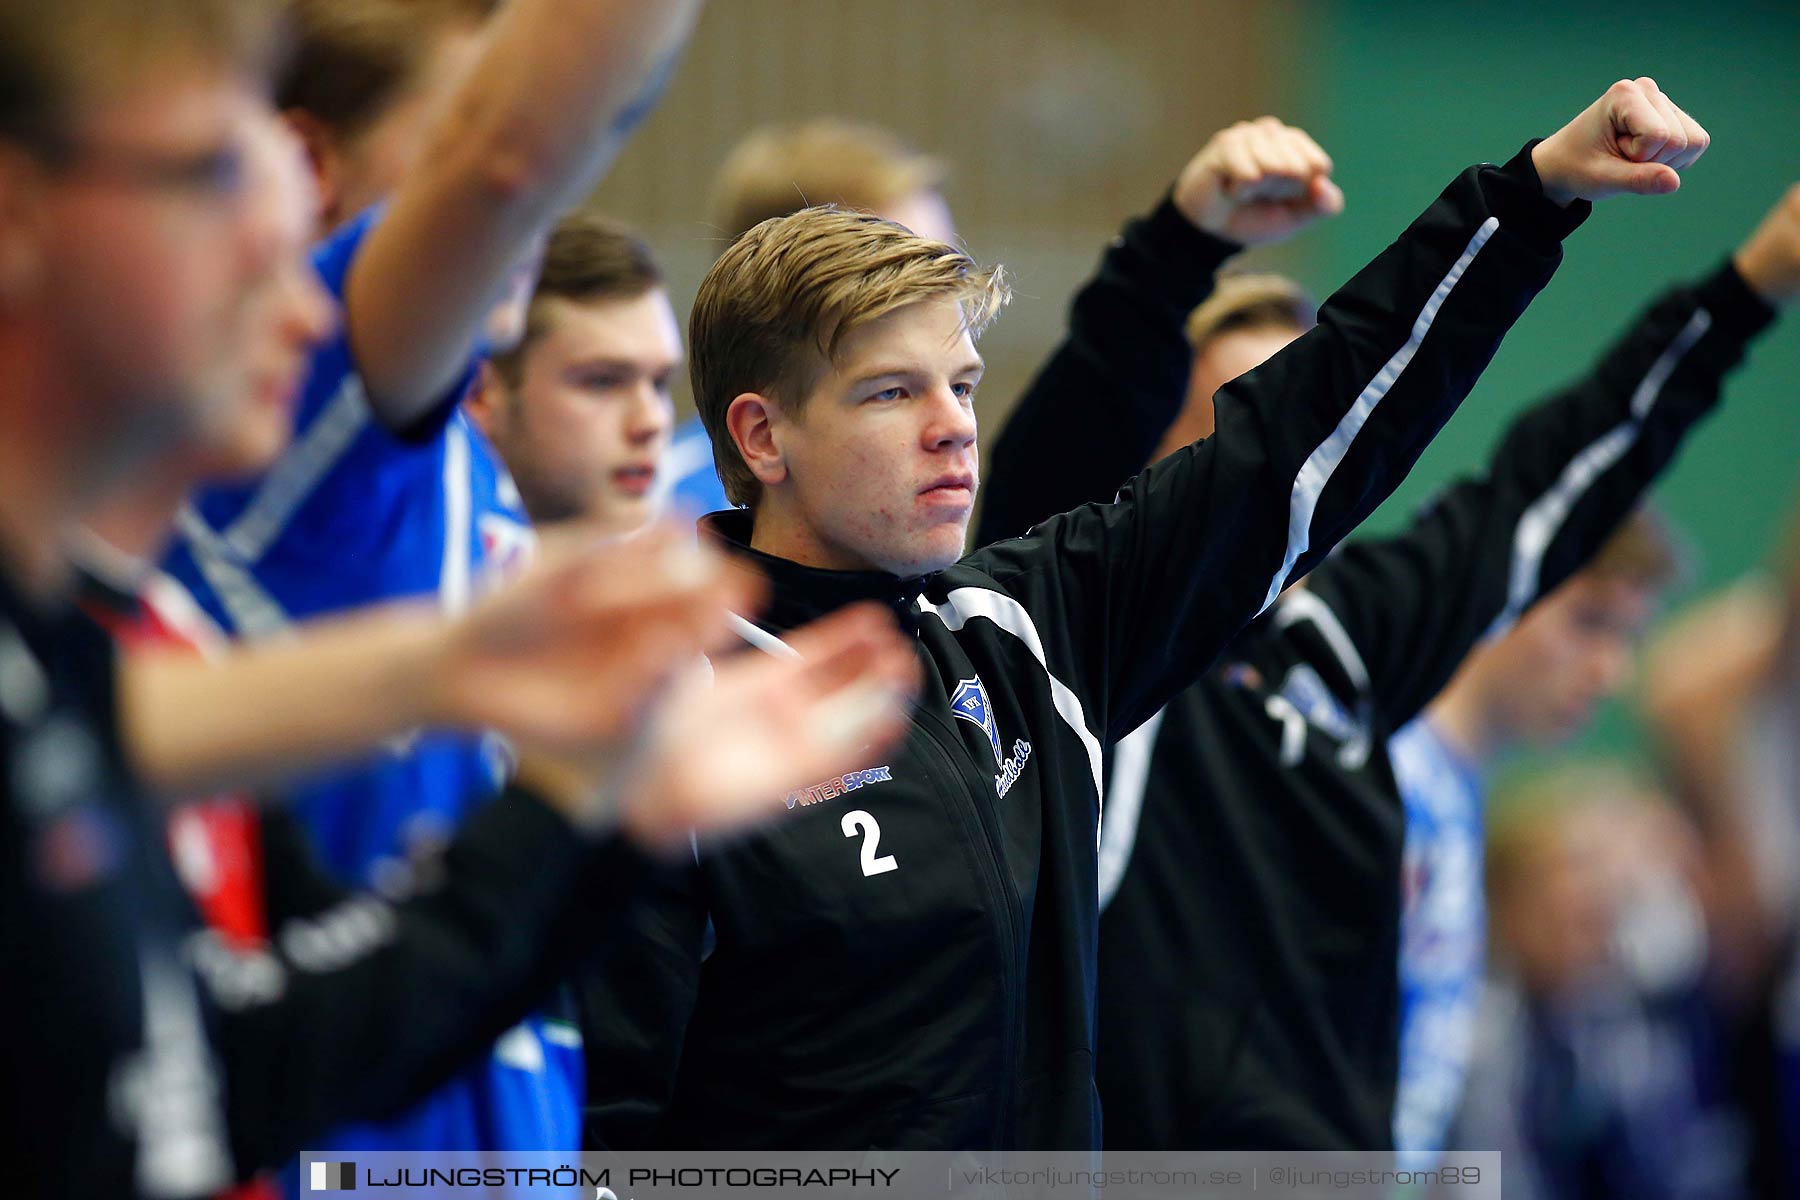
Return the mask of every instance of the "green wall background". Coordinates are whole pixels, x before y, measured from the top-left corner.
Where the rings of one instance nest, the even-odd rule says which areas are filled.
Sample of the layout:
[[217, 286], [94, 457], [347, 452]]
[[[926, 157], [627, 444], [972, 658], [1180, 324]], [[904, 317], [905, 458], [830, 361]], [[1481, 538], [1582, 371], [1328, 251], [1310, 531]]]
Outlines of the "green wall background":
[[[1344, 216], [1307, 236], [1282, 261], [1324, 293], [1369, 259], [1462, 167], [1476, 160], [1504, 161], [1529, 137], [1549, 134], [1618, 78], [1648, 75], [1713, 134], [1713, 147], [1671, 198], [1621, 197], [1603, 204], [1569, 241], [1560, 273], [1515, 328], [1478, 388], [1372, 527], [1392, 528], [1439, 483], [1478, 464], [1510, 416], [1554, 384], [1577, 374], [1660, 288], [1710, 270], [1743, 238], [1787, 185], [1800, 180], [1800, 2], [1561, 4], [1530, 0], [1503, 5], [1427, 3], [1417, 0], [1296, 0], [1284, 12], [1296, 53], [1291, 120], [1311, 130], [1334, 157], [1349, 202]], [[1695, 552], [1696, 576], [1676, 604], [1762, 563], [1800, 493], [1800, 313], [1790, 313], [1763, 337], [1730, 385], [1722, 409], [1696, 434], [1657, 495]], [[1575, 751], [1631, 751], [1643, 743], [1627, 705], [1615, 705]]]

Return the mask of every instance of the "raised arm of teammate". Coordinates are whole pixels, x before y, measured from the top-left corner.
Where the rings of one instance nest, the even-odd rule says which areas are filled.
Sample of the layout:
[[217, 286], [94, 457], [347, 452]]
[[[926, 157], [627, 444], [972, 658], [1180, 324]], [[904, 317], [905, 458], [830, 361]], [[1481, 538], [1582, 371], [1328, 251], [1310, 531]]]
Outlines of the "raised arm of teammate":
[[[1716, 408], [1726, 376], [1742, 362], [1749, 344], [1776, 316], [1767, 300], [1780, 273], [1763, 264], [1744, 274], [1742, 249], [1731, 262], [1658, 298], [1581, 378], [1554, 392], [1513, 420], [1482, 471], [1443, 490], [1402, 533], [1390, 538], [1356, 539], [1309, 575], [1308, 590], [1331, 609], [1364, 659], [1374, 694], [1396, 727], [1411, 719], [1444, 685], [1480, 637], [1512, 627], [1530, 606], [1585, 566], [1673, 460], [1692, 429]], [[1767, 221], [1744, 249], [1766, 244]], [[1788, 251], [1800, 262], [1800, 235]]]
[[700, 0], [512, 0], [493, 21], [486, 48], [431, 137], [430, 145], [360, 249], [346, 279], [345, 313], [349, 341], [376, 415], [390, 428], [402, 431], [424, 417], [461, 375], [487, 315], [516, 269], [533, 266], [536, 247], [556, 217], [586, 194], [657, 97], [699, 12]]
[[[1318, 327], [1218, 394], [1216, 436], [1178, 451], [1127, 485], [1117, 504], [1079, 509], [1041, 525], [1030, 537], [993, 545], [968, 559], [1021, 601], [1042, 627], [1104, 629], [1062, 666], [1080, 685], [1106, 737], [1122, 736], [1194, 678], [1239, 631], [1386, 498], [1473, 385], [1512, 324], [1560, 263], [1562, 238], [1586, 217], [1585, 201], [1627, 192], [1666, 193], [1705, 146], [1706, 135], [1645, 80], [1620, 82], [1553, 136], [1530, 145], [1505, 166], [1466, 170], [1404, 234], [1322, 307]], [[1059, 564], [1053, 573], [1042, 568], [1046, 548]]]
[[1104, 253], [1099, 269], [1072, 302], [1067, 334], [1037, 374], [998, 436], [985, 483], [976, 546], [1024, 533], [1034, 524], [1086, 502], [1111, 500], [1121, 483], [1141, 470], [1184, 401], [1191, 354], [1183, 329], [1189, 313], [1211, 293], [1217, 269], [1243, 247], [1277, 242], [1343, 209], [1343, 194], [1331, 180], [1332, 161], [1309, 135], [1270, 116], [1219, 130], [1185, 166], [1168, 196], [1149, 215], [1130, 222]]

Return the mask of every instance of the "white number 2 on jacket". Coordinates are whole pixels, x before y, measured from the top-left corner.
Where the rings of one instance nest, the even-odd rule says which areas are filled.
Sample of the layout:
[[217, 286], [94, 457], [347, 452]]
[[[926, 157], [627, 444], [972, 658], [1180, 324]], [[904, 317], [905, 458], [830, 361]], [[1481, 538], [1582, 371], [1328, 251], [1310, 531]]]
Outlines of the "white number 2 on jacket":
[[861, 848], [860, 863], [864, 877], [877, 875], [897, 869], [897, 862], [892, 854], [876, 857], [880, 836], [879, 824], [867, 810], [856, 810], [843, 815], [841, 827], [846, 838], [854, 838], [860, 833], [865, 837]]

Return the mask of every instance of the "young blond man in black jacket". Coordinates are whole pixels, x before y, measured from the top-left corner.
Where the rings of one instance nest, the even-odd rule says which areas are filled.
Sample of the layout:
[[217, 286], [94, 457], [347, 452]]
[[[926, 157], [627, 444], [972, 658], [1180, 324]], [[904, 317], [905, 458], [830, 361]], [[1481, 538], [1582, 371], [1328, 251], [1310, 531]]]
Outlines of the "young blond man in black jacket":
[[[1219, 398], [1217, 436], [1177, 452], [1127, 485], [1113, 504], [1079, 507], [1016, 539], [962, 556], [977, 480], [972, 396], [982, 370], [973, 339], [1007, 297], [1001, 273], [877, 218], [814, 209], [756, 226], [715, 263], [696, 300], [689, 339], [696, 393], [730, 497], [750, 508], [710, 520], [713, 535], [769, 573], [776, 596], [762, 624], [741, 627], [747, 641], [780, 655], [784, 628], [855, 599], [881, 599], [915, 625], [927, 682], [906, 743], [855, 772], [796, 791], [772, 831], [731, 849], [696, 845], [695, 866], [665, 880], [638, 961], [590, 994], [589, 1033], [614, 1069], [593, 1085], [588, 1138], [611, 1147], [1093, 1148], [1101, 1139], [1093, 1072], [1101, 754], [1202, 672], [1227, 642], [1385, 497], [1474, 382], [1506, 330], [1552, 273], [1590, 198], [1672, 190], [1706, 139], [1648, 80], [1620, 83], [1556, 135], [1528, 146], [1504, 167], [1471, 167], [1388, 249], [1325, 305], [1318, 328]], [[1327, 164], [1300, 154], [1281, 168], [1289, 185], [1310, 188]]]

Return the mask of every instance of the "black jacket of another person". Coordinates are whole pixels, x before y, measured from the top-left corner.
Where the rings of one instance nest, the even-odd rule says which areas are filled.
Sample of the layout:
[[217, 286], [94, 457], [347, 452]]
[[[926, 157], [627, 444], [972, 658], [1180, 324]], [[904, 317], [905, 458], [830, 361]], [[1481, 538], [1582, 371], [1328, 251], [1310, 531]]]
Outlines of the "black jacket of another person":
[[[1398, 970], [1403, 807], [1384, 746], [1440, 689], [1480, 638], [1503, 630], [1588, 560], [1672, 459], [1685, 433], [1716, 404], [1722, 379], [1773, 315], [1728, 265], [1697, 284], [1668, 292], [1580, 379], [1517, 418], [1480, 475], [1449, 486], [1398, 536], [1350, 540], [1245, 631], [1216, 664], [1112, 753], [1100, 855], [1099, 1077], [1109, 1149], [1388, 1148], [1398, 1055]], [[1234, 248], [1157, 217], [1130, 225], [1075, 303], [1069, 338], [1000, 437], [982, 532], [995, 537], [1047, 518], [1072, 497], [1110, 496], [1131, 473], [1119, 464], [1148, 458], [1184, 402], [1190, 356], [1182, 336], [1186, 312], [1210, 290], [1212, 269]], [[1080, 420], [1102, 378], [1127, 387], [1102, 421]]]
[[1546, 202], [1526, 167], [1468, 169], [1410, 228], [1324, 307], [1319, 328], [1219, 398], [1218, 437], [1177, 453], [1129, 483], [1114, 504], [1084, 506], [923, 579], [819, 571], [749, 553], [747, 513], [712, 518], [714, 529], [770, 572], [777, 600], [756, 641], [858, 598], [882, 598], [915, 626], [927, 683], [907, 741], [865, 769], [796, 793], [775, 827], [729, 847], [697, 846], [695, 865], [671, 875], [640, 921], [643, 935], [588, 996], [589, 1142], [611, 1148], [1095, 1148], [1101, 1121], [1094, 1085], [1097, 858], [1102, 748], [1141, 724], [1197, 676], [1241, 628], [1386, 496], [1457, 404], [1560, 258], [1560, 238], [1582, 218]]
[[114, 647], [101, 628], [69, 606], [33, 605], [18, 594], [0, 566], [0, 945], [8, 977], [0, 992], [0, 1022], [14, 1034], [0, 1076], [0, 1148], [9, 1169], [9, 1197], [207, 1197], [263, 1167], [277, 1166], [340, 1122], [390, 1115], [478, 1056], [604, 943], [643, 862], [620, 838], [592, 842], [540, 800], [515, 787], [478, 811], [450, 843], [436, 877], [402, 901], [346, 894], [326, 881], [292, 821], [271, 813], [262, 822], [272, 935], [266, 948], [239, 951], [202, 927], [168, 860], [163, 810], [130, 778], [117, 736]]

